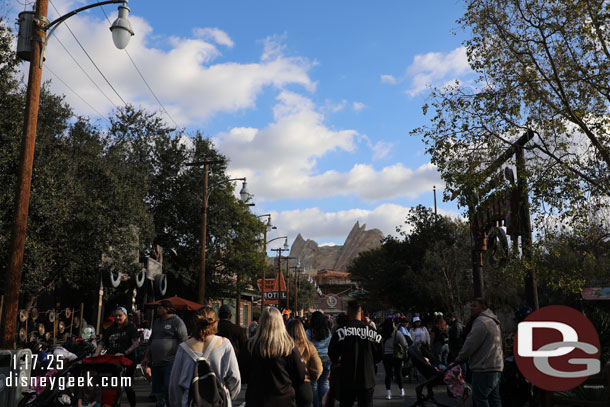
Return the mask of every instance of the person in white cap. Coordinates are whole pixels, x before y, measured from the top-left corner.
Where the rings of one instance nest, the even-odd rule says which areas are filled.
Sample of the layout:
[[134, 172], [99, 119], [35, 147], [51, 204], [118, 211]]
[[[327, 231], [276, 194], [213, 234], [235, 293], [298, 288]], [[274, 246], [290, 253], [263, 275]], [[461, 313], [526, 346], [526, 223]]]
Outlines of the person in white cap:
[[412, 318], [413, 326], [409, 332], [414, 344], [425, 343], [430, 346], [430, 335], [426, 327], [422, 326], [421, 319], [417, 316]]

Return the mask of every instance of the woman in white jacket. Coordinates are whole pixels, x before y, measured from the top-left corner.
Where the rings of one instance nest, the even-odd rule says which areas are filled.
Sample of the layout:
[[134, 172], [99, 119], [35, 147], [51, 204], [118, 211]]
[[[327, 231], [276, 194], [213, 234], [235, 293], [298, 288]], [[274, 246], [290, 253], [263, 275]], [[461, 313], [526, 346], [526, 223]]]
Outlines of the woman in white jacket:
[[421, 318], [415, 316], [412, 321], [413, 325], [409, 332], [414, 344], [418, 344], [421, 342], [425, 343], [430, 346], [430, 335], [426, 327], [422, 326]]
[[[193, 336], [178, 348], [171, 373], [169, 385], [169, 399], [170, 407], [183, 407], [187, 406], [189, 391], [196, 363], [191, 352], [197, 357], [201, 357], [207, 354], [208, 361], [215, 374], [223, 382], [230, 394], [230, 399], [236, 399], [241, 389], [241, 378], [237, 360], [232, 344], [228, 339], [215, 335], [218, 327], [218, 318], [213, 308], [206, 305], [198, 311], [195, 320], [195, 330]], [[182, 347], [188, 345], [188, 350]]]

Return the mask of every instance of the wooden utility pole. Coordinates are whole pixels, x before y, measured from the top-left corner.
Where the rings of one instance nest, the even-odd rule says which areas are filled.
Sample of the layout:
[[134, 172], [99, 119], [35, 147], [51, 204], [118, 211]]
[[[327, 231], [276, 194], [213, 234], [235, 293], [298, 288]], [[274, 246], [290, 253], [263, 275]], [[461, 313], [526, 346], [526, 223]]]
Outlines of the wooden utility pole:
[[299, 275], [299, 271], [297, 267], [295, 270], [295, 316], [298, 316], [298, 289]]
[[222, 163], [222, 160], [213, 160], [206, 158], [202, 161], [194, 162], [185, 164], [188, 166], [199, 166], [203, 165], [204, 169], [204, 180], [203, 203], [202, 225], [201, 234], [201, 250], [198, 285], [198, 302], [201, 304], [205, 304], [205, 294], [206, 272], [206, 251], [207, 229], [207, 210], [208, 206], [209, 178], [209, 168], [211, 164], [215, 164]]
[[209, 160], [205, 159], [204, 162], [204, 181], [202, 226], [201, 241], [200, 273], [198, 283], [198, 301], [201, 305], [205, 303], [206, 259], [207, 224], [207, 213], [208, 191]]
[[517, 186], [519, 193], [519, 197], [520, 203], [519, 207], [520, 211], [518, 215], [520, 216], [524, 230], [521, 239], [522, 255], [525, 262], [529, 263], [527, 266], [527, 273], [525, 281], [526, 297], [527, 304], [535, 310], [539, 309], [539, 305], [536, 278], [536, 270], [531, 266], [532, 254], [532, 230], [526, 171], [524, 150], [522, 146], [515, 151], [516, 158], [517, 180]]
[[[289, 249], [285, 249], [280, 247], [280, 248], [275, 249], [271, 249], [271, 251], [275, 251], [278, 252], [278, 274], [277, 278], [280, 283], [278, 287], [278, 306], [279, 308], [281, 298], [281, 294], [280, 293], [282, 292], [281, 288], [282, 266], [281, 268], [282, 253], [283, 251], [287, 251]], [[288, 286], [286, 283], [286, 308], [288, 308]]]
[[260, 314], [262, 315], [265, 305], [265, 288], [266, 278], [267, 256], [267, 228], [266, 226], [264, 232], [263, 249], [264, 259], [263, 266], [263, 270], [261, 284], [261, 309]]
[[48, 5], [48, 0], [36, 0], [32, 40], [32, 50], [30, 62], [24, 121], [24, 130], [21, 155], [21, 163], [17, 187], [18, 188], [15, 200], [14, 216], [11, 236], [10, 259], [5, 276], [5, 303], [2, 309], [2, 322], [0, 340], [0, 348], [5, 349], [13, 348], [15, 344], [16, 325], [19, 301], [27, 223], [36, 135], [42, 71], [41, 58], [42, 48], [46, 35], [41, 23], [47, 21]]

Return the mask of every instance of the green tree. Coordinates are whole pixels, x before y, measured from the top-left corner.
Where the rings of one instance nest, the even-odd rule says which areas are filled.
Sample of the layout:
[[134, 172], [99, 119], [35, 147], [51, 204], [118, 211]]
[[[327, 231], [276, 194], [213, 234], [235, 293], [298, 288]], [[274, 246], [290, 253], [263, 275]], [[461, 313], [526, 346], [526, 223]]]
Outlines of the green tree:
[[608, 230], [598, 225], [584, 225], [576, 230], [546, 236], [537, 243], [534, 264], [538, 272], [538, 284], [543, 294], [542, 299], [545, 303], [550, 304], [565, 300], [574, 301], [580, 297], [581, 290], [586, 287], [604, 287], [610, 279], [610, 246]]
[[433, 89], [430, 103], [424, 106], [424, 113], [432, 111], [431, 124], [414, 130], [412, 134], [423, 139], [433, 162], [439, 169], [446, 184], [445, 198], [459, 196], [461, 205], [466, 205], [468, 193], [483, 182], [481, 171], [524, 132], [531, 129], [536, 135], [528, 144], [527, 165], [533, 208], [537, 214], [558, 216], [568, 220], [576, 218], [588, 219], [600, 206], [607, 206], [610, 189], [610, 131], [608, 111], [610, 104], [610, 56], [606, 28], [610, 22], [610, 3], [603, 1], [579, 0], [465, 0], [466, 12], [458, 22], [470, 37], [465, 43], [470, 66], [478, 77], [474, 86], [458, 83], [445, 89]]
[[471, 295], [471, 285], [468, 279], [468, 271], [470, 267], [470, 245], [469, 230], [465, 222], [435, 215], [431, 210], [420, 205], [411, 209], [404, 226], [396, 228], [400, 237], [387, 237], [380, 247], [362, 253], [349, 265], [348, 270], [354, 278], [360, 281], [365, 292], [361, 297], [368, 305], [370, 309], [386, 309], [391, 307], [400, 310], [434, 311], [442, 309], [460, 313], [463, 304]]

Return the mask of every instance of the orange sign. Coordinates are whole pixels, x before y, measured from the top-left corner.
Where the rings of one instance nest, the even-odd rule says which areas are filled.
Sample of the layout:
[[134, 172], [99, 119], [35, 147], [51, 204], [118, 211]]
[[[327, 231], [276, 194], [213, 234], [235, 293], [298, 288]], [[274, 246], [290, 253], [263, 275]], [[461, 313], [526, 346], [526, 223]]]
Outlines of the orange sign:
[[[279, 298], [286, 299], [286, 284], [284, 278], [283, 273], [280, 272], [275, 278], [265, 279], [265, 304], [272, 305], [279, 305]], [[262, 279], [258, 279], [257, 283], [259, 290], [262, 290], [261, 283]]]

